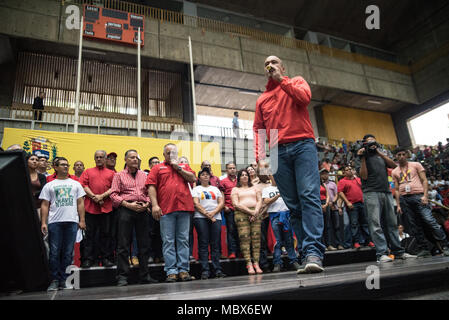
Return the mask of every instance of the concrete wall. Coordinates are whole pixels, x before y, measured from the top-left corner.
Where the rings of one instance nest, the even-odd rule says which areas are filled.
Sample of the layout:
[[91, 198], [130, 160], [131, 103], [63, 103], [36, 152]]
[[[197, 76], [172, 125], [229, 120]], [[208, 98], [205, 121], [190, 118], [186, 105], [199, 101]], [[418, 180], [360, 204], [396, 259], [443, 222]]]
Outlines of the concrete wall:
[[[189, 62], [188, 45], [188, 35], [192, 37], [194, 63], [203, 65], [259, 74], [263, 74], [263, 63], [266, 56], [274, 54], [283, 59], [289, 75], [301, 75], [312, 84], [393, 99], [410, 103], [418, 103], [418, 99], [410, 76], [364, 65], [346, 60], [335, 58], [317, 53], [309, 54], [304, 50], [287, 48], [230, 34], [212, 32], [190, 26], [166, 23], [146, 18], [145, 24], [145, 45], [142, 51], [143, 56], [182, 62]], [[69, 45], [77, 45], [78, 41], [79, 30], [69, 30], [64, 27], [67, 16], [65, 9], [70, 2], [61, 7], [61, 2], [45, 0], [27, 0], [23, 1], [3, 0], [0, 4], [0, 31], [6, 35], [31, 38], [56, 42]], [[85, 48], [127, 53], [135, 55], [135, 48], [102, 42], [86, 40], [84, 44]]]

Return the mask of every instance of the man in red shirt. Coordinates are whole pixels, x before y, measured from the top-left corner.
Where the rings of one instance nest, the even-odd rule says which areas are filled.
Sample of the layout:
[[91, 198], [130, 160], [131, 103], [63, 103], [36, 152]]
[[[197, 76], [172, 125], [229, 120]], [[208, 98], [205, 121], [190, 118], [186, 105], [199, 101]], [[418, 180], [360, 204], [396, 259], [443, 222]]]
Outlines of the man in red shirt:
[[149, 188], [148, 192], [152, 205], [152, 214], [155, 219], [160, 221], [161, 234], [163, 243], [163, 252], [165, 264], [164, 269], [167, 275], [167, 282], [186, 281], [193, 280], [189, 274], [190, 269], [189, 256], [189, 238], [190, 216], [194, 211], [193, 199], [188, 184], [196, 181], [196, 177], [194, 172], [187, 163], [182, 164], [178, 164], [178, 155], [176, 145], [170, 143], [164, 146], [164, 162], [152, 168], [146, 180], [146, 184]]
[[350, 166], [345, 166], [344, 171], [345, 177], [338, 182], [338, 192], [341, 199], [345, 202], [351, 224], [351, 228], [353, 244], [354, 249], [359, 249], [363, 239], [365, 244], [373, 248], [375, 244], [371, 242], [363, 199], [363, 195], [360, 178], [355, 176], [354, 175]]
[[105, 167], [106, 157], [106, 151], [100, 150], [95, 152], [94, 159], [97, 167], [90, 168], [84, 171], [80, 177], [80, 181], [86, 193], [85, 204], [85, 216], [87, 228], [83, 242], [82, 268], [88, 268], [99, 259], [98, 254], [100, 255], [103, 267], [113, 267], [113, 249], [111, 245], [111, 229], [110, 229], [112, 206], [112, 202], [109, 196], [111, 192], [112, 181], [115, 173]]
[[318, 157], [314, 133], [307, 108], [311, 99], [311, 90], [306, 81], [300, 76], [291, 79], [284, 75], [285, 69], [281, 60], [275, 56], [268, 56], [265, 61], [265, 73], [268, 79], [266, 90], [257, 100], [254, 124], [253, 126], [254, 134], [255, 160], [259, 161], [265, 157], [265, 141], [267, 136], [270, 147], [275, 181], [282, 197], [290, 211], [293, 228], [299, 241], [298, 247], [302, 248], [302, 267], [297, 273], [307, 273], [320, 272], [324, 270], [322, 263], [325, 247], [321, 240], [322, 238], [324, 225], [320, 199], [320, 178], [318, 170]]
[[114, 207], [118, 208], [118, 230], [117, 271], [117, 286], [125, 286], [128, 284], [130, 247], [132, 242], [133, 229], [135, 229], [139, 254], [138, 258], [140, 262], [139, 267], [139, 277], [141, 283], [153, 283], [158, 281], [151, 279], [148, 268], [148, 260], [150, 247], [148, 209], [150, 204], [145, 183], [147, 175], [143, 171], [138, 169], [139, 162], [137, 150], [128, 150], [125, 154], [125, 158], [126, 168], [115, 175], [112, 184], [110, 197]]
[[220, 190], [224, 193], [225, 203], [224, 213], [226, 224], [227, 243], [228, 249], [228, 259], [234, 259], [238, 256], [240, 252], [239, 245], [239, 239], [237, 227], [235, 223], [234, 216], [234, 208], [232, 204], [231, 195], [232, 189], [236, 186], [237, 182], [236, 171], [236, 166], [234, 162], [228, 162], [226, 165], [227, 177], [220, 181]]

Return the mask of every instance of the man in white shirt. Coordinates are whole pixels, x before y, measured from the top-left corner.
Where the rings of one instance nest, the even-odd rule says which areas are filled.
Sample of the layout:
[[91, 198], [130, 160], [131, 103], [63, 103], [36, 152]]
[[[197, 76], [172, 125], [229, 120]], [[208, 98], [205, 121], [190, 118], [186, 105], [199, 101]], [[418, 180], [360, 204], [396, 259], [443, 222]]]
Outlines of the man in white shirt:
[[55, 291], [59, 289], [73, 289], [65, 284], [68, 276], [65, 269], [72, 263], [72, 255], [78, 229], [86, 230], [84, 202], [85, 191], [79, 182], [69, 178], [68, 172], [70, 167], [66, 158], [59, 157], [55, 162], [56, 179], [46, 184], [42, 190], [39, 198], [42, 200], [41, 209], [41, 229], [44, 235], [48, 234], [50, 250], [49, 255], [49, 264], [52, 281], [47, 291]]
[[274, 265], [273, 272], [280, 272], [283, 264], [281, 256], [282, 252], [281, 248], [283, 244], [287, 251], [290, 264], [295, 270], [299, 270], [300, 266], [298, 260], [294, 247], [293, 233], [290, 222], [290, 213], [288, 208], [280, 196], [279, 191], [273, 179], [272, 182], [274, 185], [264, 188], [262, 192], [262, 197], [264, 204], [268, 206], [267, 212], [268, 211], [272, 227], [272, 229], [276, 239], [273, 256], [273, 263]]

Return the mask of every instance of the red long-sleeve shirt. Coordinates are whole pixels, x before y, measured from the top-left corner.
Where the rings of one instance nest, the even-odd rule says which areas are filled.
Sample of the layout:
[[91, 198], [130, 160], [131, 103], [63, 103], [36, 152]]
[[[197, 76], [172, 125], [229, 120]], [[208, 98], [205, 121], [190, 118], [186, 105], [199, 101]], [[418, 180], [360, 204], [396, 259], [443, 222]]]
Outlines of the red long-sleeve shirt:
[[[315, 139], [314, 133], [307, 108], [311, 100], [311, 91], [309, 86], [303, 78], [298, 76], [291, 79], [285, 76], [280, 83], [274, 80], [270, 79], [266, 86], [266, 90], [258, 99], [256, 105], [255, 119], [253, 124], [254, 138], [254, 151], [256, 160], [265, 158], [265, 136], [259, 134], [258, 130], [263, 130], [268, 138], [270, 144], [270, 148], [278, 144], [283, 144], [310, 138]], [[269, 132], [274, 129], [278, 130], [277, 137], [273, 132]]]
[[114, 207], [119, 207], [123, 201], [131, 201], [150, 202], [150, 198], [148, 197], [147, 190], [145, 183], [147, 176], [143, 171], [137, 170], [135, 177], [130, 173], [128, 168], [125, 169], [115, 174], [112, 183], [111, 190], [112, 188], [110, 197], [112, 201]]

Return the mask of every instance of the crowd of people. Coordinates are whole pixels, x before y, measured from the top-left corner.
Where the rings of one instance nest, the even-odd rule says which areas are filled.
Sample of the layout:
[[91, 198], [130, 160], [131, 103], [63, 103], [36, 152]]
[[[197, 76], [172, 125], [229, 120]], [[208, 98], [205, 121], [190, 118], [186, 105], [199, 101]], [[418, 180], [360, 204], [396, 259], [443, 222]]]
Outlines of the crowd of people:
[[[83, 269], [98, 265], [109, 267], [117, 265], [117, 286], [127, 285], [130, 265], [139, 266], [139, 278], [141, 283], [157, 282], [149, 275], [148, 262], [163, 262], [168, 282], [193, 280], [189, 272], [193, 248], [193, 227], [198, 235], [198, 260], [202, 268], [201, 279], [226, 277], [220, 262], [221, 258], [235, 259], [241, 256], [245, 261], [248, 274], [289, 270], [301, 271], [301, 236], [280, 193], [267, 161], [254, 162], [238, 172], [234, 162], [226, 163], [226, 173], [219, 178], [212, 173], [210, 161], [204, 160], [198, 175], [191, 169], [185, 156], [178, 159], [176, 145], [169, 144], [164, 147], [164, 159], [161, 163], [158, 157], [150, 157], [147, 170], [141, 170], [141, 158], [136, 150], [128, 150], [125, 155], [125, 169], [119, 172], [115, 169], [117, 153], [100, 150], [94, 153], [95, 167], [86, 169], [82, 161], [76, 161], [73, 166], [73, 175], [69, 173], [69, 164], [66, 158], [56, 157], [52, 162], [53, 173], [48, 171], [48, 160], [45, 155], [31, 154], [26, 155], [34, 201], [41, 221], [43, 236], [48, 234], [49, 260], [52, 280], [49, 291], [67, 287], [65, 268], [73, 262], [73, 250], [78, 231], [82, 230], [83, 237], [80, 248]], [[447, 239], [449, 221], [446, 207], [449, 201], [449, 144], [436, 148], [415, 149], [410, 151], [398, 148], [394, 152], [394, 161], [376, 150], [383, 163], [390, 164], [393, 170], [385, 170], [385, 180], [379, 180], [383, 165], [369, 164], [358, 149], [359, 167], [334, 165], [329, 169], [324, 162], [320, 162], [320, 196], [324, 225], [321, 241], [328, 251], [349, 249], [358, 250], [363, 246], [375, 248], [379, 262], [387, 262], [404, 255], [422, 257], [438, 254], [449, 254]], [[268, 245], [268, 229], [270, 225], [276, 240], [272, 253]], [[226, 224], [226, 251], [221, 246], [222, 219]], [[375, 142], [375, 138], [369, 135], [363, 140]], [[269, 265], [267, 257], [273, 254], [273, 264]], [[376, 181], [369, 184], [368, 172]], [[392, 183], [384, 183], [389, 177]]]
[[[257, 99], [254, 123], [255, 162], [237, 172], [236, 163], [226, 163], [226, 174], [221, 179], [213, 175], [209, 161], [204, 161], [198, 174], [193, 171], [185, 157], [178, 157], [176, 145], [170, 143], [164, 146], [162, 163], [156, 156], [149, 159], [149, 170], [141, 170], [142, 161], [137, 150], [128, 150], [124, 155], [126, 167], [118, 173], [115, 169], [117, 154], [99, 150], [94, 155], [96, 167], [85, 169], [81, 161], [74, 163], [74, 175], [70, 175], [68, 160], [60, 156], [52, 160], [54, 174], [47, 173], [47, 160], [35, 154], [27, 156], [30, 176], [36, 208], [40, 208], [41, 228], [44, 235], [48, 235], [50, 268], [52, 281], [48, 290], [67, 288], [65, 269], [72, 261], [77, 229], [85, 231], [81, 251], [82, 267], [88, 268], [98, 262], [107, 267], [117, 264], [117, 286], [127, 286], [131, 262], [139, 262], [139, 279], [141, 283], [157, 282], [149, 274], [148, 261], [163, 261], [167, 282], [191, 281], [189, 260], [193, 249], [193, 227], [198, 235], [199, 261], [202, 267], [201, 279], [226, 276], [220, 264], [221, 248], [221, 220], [225, 218], [228, 259], [243, 257], [249, 275], [292, 268], [299, 274], [323, 272], [324, 252], [347, 249], [359, 250], [363, 246], [375, 248], [378, 263], [443, 254], [449, 257], [449, 242], [441, 223], [448, 194], [449, 148], [440, 144], [435, 148], [415, 149], [410, 155], [406, 149], [397, 148], [393, 151], [383, 149], [371, 133], [350, 146], [343, 139], [340, 145], [332, 148], [320, 141], [316, 142], [307, 107], [311, 99], [311, 89], [302, 77], [286, 78], [284, 65], [278, 57], [269, 55], [263, 64], [268, 81], [266, 91]], [[268, 137], [270, 148], [277, 146], [276, 170], [271, 171], [265, 152], [265, 142]], [[276, 240], [273, 255], [273, 269], [268, 262], [268, 232], [270, 223]], [[433, 211], [439, 211], [441, 218], [435, 218]]]
[[[387, 172], [387, 178], [390, 185], [388, 196], [393, 196], [393, 211], [397, 213], [395, 221], [391, 221], [391, 230], [396, 234], [396, 225], [400, 232], [407, 235], [407, 241], [401, 235], [399, 240], [404, 242], [407, 252], [416, 254], [420, 257], [446, 252], [446, 238], [449, 234], [449, 169], [449, 138], [445, 146], [440, 141], [437, 146], [429, 146], [419, 147], [409, 150], [398, 148], [391, 150], [382, 146], [378, 145], [387, 158], [394, 160]], [[335, 250], [335, 246], [349, 247], [347, 240], [351, 233], [354, 241], [354, 247], [358, 247], [365, 239], [369, 239], [368, 221], [369, 215], [373, 210], [366, 203], [367, 198], [360, 179], [361, 162], [354, 144], [346, 144], [343, 138], [340, 145], [330, 145], [319, 140], [317, 142], [317, 149], [322, 152], [322, 159], [319, 163], [322, 174], [322, 180], [326, 185], [331, 200], [333, 193], [333, 184], [338, 182], [338, 189], [341, 203], [343, 210], [336, 206], [328, 205], [330, 213], [325, 216], [326, 229], [325, 234], [333, 236], [334, 241], [328, 236], [325, 240], [329, 250]], [[340, 221], [344, 227], [343, 231], [338, 228], [332, 217], [337, 215], [337, 208], [341, 215]], [[359, 191], [358, 195], [347, 190], [349, 181], [360, 186], [355, 189]], [[365, 240], [365, 244], [374, 247], [374, 242], [369, 242]], [[401, 160], [406, 161], [401, 169]], [[410, 212], [419, 212], [415, 216]], [[346, 199], [348, 191], [350, 199]], [[404, 184], [409, 185], [406, 190]]]

